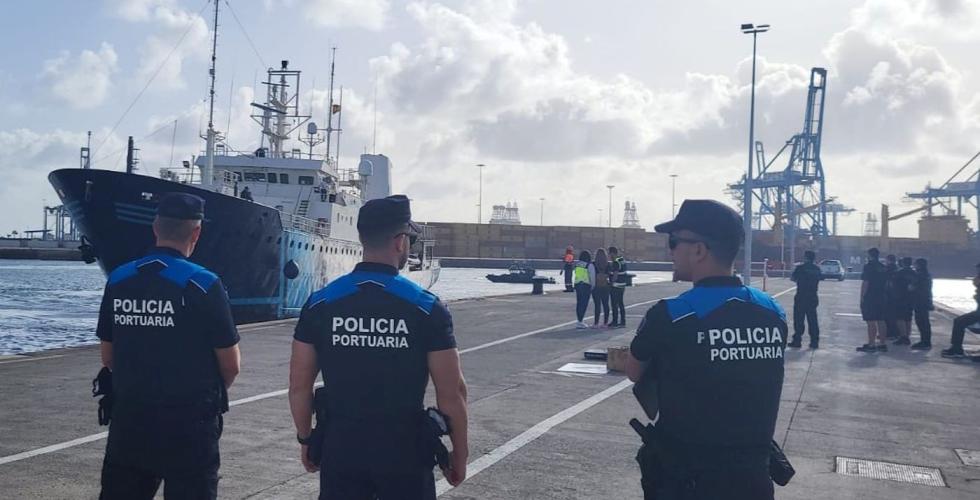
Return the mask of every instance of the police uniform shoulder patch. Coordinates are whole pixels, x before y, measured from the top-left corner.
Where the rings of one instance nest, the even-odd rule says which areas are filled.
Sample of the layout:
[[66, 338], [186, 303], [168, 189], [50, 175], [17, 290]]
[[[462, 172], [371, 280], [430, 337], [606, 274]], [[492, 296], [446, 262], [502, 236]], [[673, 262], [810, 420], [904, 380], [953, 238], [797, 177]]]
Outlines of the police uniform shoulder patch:
[[426, 314], [430, 314], [437, 299], [435, 295], [414, 282], [400, 275], [393, 277], [389, 285], [385, 287], [385, 290], [415, 305]]
[[688, 316], [695, 315], [700, 319], [706, 317], [712, 312], [726, 303], [733, 300], [745, 302], [744, 294], [741, 287], [695, 287], [676, 297], [666, 299], [668, 311], [672, 321], [676, 322]]
[[158, 274], [181, 288], [185, 288], [192, 283], [203, 290], [205, 294], [212, 284], [217, 280], [217, 276], [202, 266], [188, 261], [167, 255], [154, 255], [150, 261], [155, 260], [162, 262], [165, 266]]
[[748, 292], [750, 301], [757, 305], [773, 312], [784, 321], [786, 321], [786, 315], [779, 303], [768, 294], [762, 291], [752, 287], [745, 287]]
[[351, 273], [340, 277], [330, 282], [324, 287], [313, 293], [308, 301], [307, 308], [311, 308], [322, 302], [333, 302], [357, 292], [358, 287]]
[[108, 283], [112, 286], [135, 276], [138, 274], [138, 265], [142, 259], [138, 260], [132, 261], [119, 266], [109, 274]]

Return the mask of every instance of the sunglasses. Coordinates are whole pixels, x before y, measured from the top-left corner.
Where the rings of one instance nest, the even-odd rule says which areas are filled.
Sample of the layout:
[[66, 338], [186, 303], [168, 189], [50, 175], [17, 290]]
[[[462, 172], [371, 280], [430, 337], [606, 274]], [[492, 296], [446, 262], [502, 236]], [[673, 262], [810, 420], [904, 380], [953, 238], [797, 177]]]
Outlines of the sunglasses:
[[410, 244], [410, 246], [415, 244], [417, 242], [418, 238], [418, 234], [406, 232], [402, 232], [395, 235], [394, 238], [397, 238], [404, 235], [404, 236], [408, 236]]
[[701, 243], [710, 248], [710, 246], [707, 241], [698, 239], [686, 238], [681, 237], [673, 235], [670, 235], [668, 239], [668, 245], [670, 250], [674, 250], [681, 243], [685, 243], [692, 244]]

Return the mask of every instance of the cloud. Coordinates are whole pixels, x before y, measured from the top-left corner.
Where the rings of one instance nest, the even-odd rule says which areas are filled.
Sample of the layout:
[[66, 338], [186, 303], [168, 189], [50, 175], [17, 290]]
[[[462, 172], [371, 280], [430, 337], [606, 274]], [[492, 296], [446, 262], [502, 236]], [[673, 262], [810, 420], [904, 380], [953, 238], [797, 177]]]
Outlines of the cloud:
[[863, 32], [887, 37], [931, 36], [962, 41], [974, 41], [980, 38], [980, 0], [866, 0], [862, 5], [851, 12], [852, 27]]
[[208, 22], [199, 14], [180, 8], [175, 0], [108, 0], [105, 7], [111, 14], [129, 22], [149, 25], [151, 30], [138, 50], [140, 62], [135, 75], [139, 87], [156, 73], [152, 88], [158, 90], [178, 90], [187, 87], [182, 72], [185, 60], [190, 59], [201, 61], [206, 61], [210, 48], [210, 31]]
[[930, 144], [938, 136], [946, 136], [960, 128], [960, 98], [958, 94], [960, 73], [950, 66], [937, 49], [908, 41], [882, 38], [852, 28], [833, 35], [825, 51], [833, 71], [829, 85], [837, 85], [836, 95], [828, 115], [834, 126], [834, 138], [843, 147], [854, 149], [892, 151], [914, 151]]
[[[320, 26], [329, 27], [343, 27], [362, 28], [370, 30], [381, 30], [385, 26], [390, 8], [388, 0], [302, 0], [304, 16], [306, 20]], [[293, 7], [298, 2], [294, 0], [265, 0], [264, 4], [267, 11]]]
[[458, 10], [436, 3], [413, 3], [407, 11], [424, 31], [425, 39], [417, 46], [412, 48], [400, 43], [393, 44], [388, 55], [371, 60], [372, 69], [379, 77], [379, 90], [390, 109], [411, 121], [424, 121], [441, 129], [463, 129], [466, 133], [459, 138], [470, 143], [485, 157], [516, 158], [532, 161], [574, 157], [628, 154], [642, 151], [642, 144], [652, 138], [657, 128], [652, 118], [655, 101], [653, 93], [639, 82], [623, 75], [616, 75], [604, 80], [577, 73], [572, 66], [565, 40], [534, 23], [519, 25], [508, 19], [514, 12], [513, 4], [504, 4], [496, 10], [489, 2], [476, 2]]
[[117, 55], [112, 45], [103, 42], [97, 51], [84, 50], [74, 58], [68, 51], [64, 51], [56, 58], [45, 61], [41, 77], [49, 83], [52, 95], [75, 109], [89, 109], [102, 105], [112, 86], [112, 76], [117, 70]]

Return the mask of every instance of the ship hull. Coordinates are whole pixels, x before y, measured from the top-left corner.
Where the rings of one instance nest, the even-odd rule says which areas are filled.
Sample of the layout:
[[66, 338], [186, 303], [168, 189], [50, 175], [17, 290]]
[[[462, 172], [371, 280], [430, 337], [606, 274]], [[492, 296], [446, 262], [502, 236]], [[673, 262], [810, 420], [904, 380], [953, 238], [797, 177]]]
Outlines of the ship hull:
[[[145, 254], [155, 243], [152, 226], [159, 194], [170, 192], [182, 192], [197, 195], [205, 200], [206, 217], [203, 223], [201, 237], [190, 260], [211, 270], [220, 276], [228, 292], [236, 324], [270, 320], [296, 315], [309, 295], [333, 279], [350, 271], [360, 259], [360, 246], [358, 242], [332, 238], [284, 227], [278, 211], [273, 208], [194, 186], [141, 175], [93, 169], [60, 169], [49, 174], [49, 180], [97, 259], [98, 264], [106, 275], [120, 265]], [[419, 269], [406, 274], [425, 288], [431, 286], [438, 277], [438, 262], [430, 259]], [[295, 278], [285, 278], [283, 271], [291, 260], [299, 271]]]

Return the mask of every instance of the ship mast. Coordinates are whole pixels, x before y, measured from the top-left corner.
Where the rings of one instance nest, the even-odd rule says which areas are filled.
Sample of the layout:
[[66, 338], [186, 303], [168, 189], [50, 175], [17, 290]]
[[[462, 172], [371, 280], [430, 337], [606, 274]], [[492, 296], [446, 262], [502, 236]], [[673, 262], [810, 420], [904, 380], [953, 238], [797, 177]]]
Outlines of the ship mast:
[[218, 17], [220, 0], [214, 0], [214, 16], [213, 33], [211, 57], [211, 63], [209, 71], [210, 78], [209, 99], [209, 117], [208, 126], [206, 134], [206, 163], [205, 170], [202, 174], [201, 185], [206, 188], [211, 187], [213, 180], [214, 158], [216, 135], [213, 123], [216, 67], [216, 49], [218, 22]]
[[328, 100], [326, 138], [326, 152], [325, 159], [328, 163], [330, 160], [330, 155], [332, 132], [334, 131], [333, 124], [333, 116], [334, 112], [333, 99], [336, 47], [332, 47], [330, 78]]

